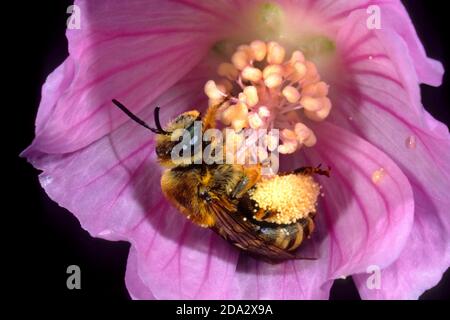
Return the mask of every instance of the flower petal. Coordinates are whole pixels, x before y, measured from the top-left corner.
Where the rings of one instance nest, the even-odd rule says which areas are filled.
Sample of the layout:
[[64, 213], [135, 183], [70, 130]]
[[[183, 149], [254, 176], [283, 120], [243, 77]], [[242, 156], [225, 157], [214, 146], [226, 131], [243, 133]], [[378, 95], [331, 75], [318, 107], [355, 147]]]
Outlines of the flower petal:
[[[418, 39], [399, 37], [396, 27], [388, 28], [395, 16], [387, 14], [386, 25], [380, 30], [368, 30], [364, 24], [366, 18], [363, 12], [356, 12], [351, 15], [346, 26], [338, 36], [338, 46], [346, 62], [343, 73], [347, 76], [340, 81], [332, 83], [334, 90], [333, 102], [334, 108], [330, 118], [332, 122], [362, 137], [382, 150], [394, 160], [408, 177], [413, 188], [416, 207], [414, 225], [407, 247], [395, 263], [383, 271], [383, 281], [381, 290], [369, 290], [364, 285], [367, 275], [355, 276], [363, 298], [416, 298], [423, 292], [436, 284], [450, 264], [450, 217], [448, 213], [450, 201], [445, 192], [450, 188], [450, 136], [446, 127], [431, 117], [424, 109], [420, 100], [419, 81], [426, 81], [432, 84], [438, 84], [442, 69], [433, 67], [434, 63], [425, 57], [421, 47], [417, 46]], [[428, 257], [420, 262], [418, 258]]]
[[[412, 226], [414, 206], [411, 186], [403, 173], [389, 157], [369, 143], [351, 133], [328, 123], [321, 123], [312, 130], [317, 133], [318, 144], [304, 153], [308, 156], [302, 159], [294, 157], [287, 165], [291, 170], [302, 166], [315, 166], [321, 163], [332, 167], [331, 178], [319, 178], [325, 197], [319, 200], [319, 208], [316, 220], [317, 226], [316, 231], [311, 240], [306, 240], [300, 252], [303, 257], [317, 257], [316, 261], [291, 261], [276, 266], [241, 256], [237, 270], [238, 298], [257, 299], [324, 299], [328, 297], [332, 281], [342, 276], [364, 272], [370, 265], [388, 266], [397, 258], [404, 247]], [[377, 184], [372, 181], [372, 175], [380, 168], [384, 168], [385, 174]]]
[[223, 16], [231, 10], [221, 10], [225, 4], [218, 6], [214, 12], [200, 5], [183, 1], [147, 1], [137, 0], [124, 2], [116, 1], [80, 1], [74, 3], [80, 7], [81, 28], [67, 31], [70, 56], [64, 65], [55, 70], [48, 78], [42, 92], [42, 100], [39, 111], [36, 132], [37, 136], [31, 148], [46, 153], [67, 153], [80, 149], [107, 134], [126, 121], [126, 116], [111, 106], [111, 99], [116, 98], [136, 112], [145, 107], [192, 69], [205, 55], [212, 44], [224, 30], [220, 19], [234, 19], [233, 15]]
[[[237, 251], [210, 231], [194, 226], [171, 207], [162, 195], [159, 182], [162, 169], [156, 162], [154, 148], [154, 135], [130, 120], [118, 129], [77, 152], [60, 155], [47, 154], [31, 150], [27, 154], [29, 160], [37, 167], [44, 171], [40, 177], [41, 184], [52, 199], [75, 214], [81, 224], [91, 235], [111, 240], [127, 240], [133, 245], [128, 266], [127, 285], [131, 286], [130, 293], [135, 298], [150, 297], [170, 299], [193, 298], [223, 298], [227, 293], [228, 279], [232, 277], [237, 261]], [[202, 89], [206, 78], [204, 69], [196, 69], [192, 75], [184, 79], [156, 101], [157, 105], [161, 106], [161, 118], [164, 123], [168, 121], [169, 117], [186, 110], [189, 106], [206, 105], [206, 98]], [[148, 108], [141, 112], [140, 116], [147, 121], [152, 117], [152, 109]], [[148, 286], [148, 291], [142, 288]]]
[[137, 253], [135, 248], [131, 246], [128, 258], [126, 271], [125, 278], [126, 285], [129, 293], [132, 299], [139, 300], [153, 300], [155, 299], [153, 295], [148, 286], [144, 283], [139, 274], [138, 269]]

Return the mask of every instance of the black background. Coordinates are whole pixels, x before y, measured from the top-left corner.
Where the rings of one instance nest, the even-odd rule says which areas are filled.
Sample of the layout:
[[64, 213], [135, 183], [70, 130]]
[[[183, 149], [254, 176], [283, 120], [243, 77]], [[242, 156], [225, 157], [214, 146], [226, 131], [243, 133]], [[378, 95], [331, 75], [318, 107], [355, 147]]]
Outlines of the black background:
[[[30, 144], [34, 135], [34, 121], [40, 98], [41, 87], [47, 77], [67, 56], [67, 42], [65, 38], [65, 26], [68, 15], [66, 11], [71, 1], [47, 1], [47, 5], [34, 1], [12, 11], [3, 10], [2, 15], [10, 20], [3, 33], [7, 35], [9, 45], [6, 53], [11, 55], [5, 66], [13, 72], [7, 80], [7, 94], [13, 94], [13, 99], [3, 108], [12, 109], [17, 113], [3, 119], [3, 128], [10, 128], [3, 139], [13, 148], [13, 177], [8, 177], [10, 165], [5, 168], [6, 174], [4, 184], [8, 186], [13, 182], [13, 195], [7, 199], [3, 214], [15, 220], [3, 227], [12, 233], [3, 241], [11, 256], [6, 264], [9, 270], [5, 278], [13, 284], [12, 290], [23, 296], [47, 299], [61, 298], [92, 299], [129, 299], [124, 280], [125, 270], [129, 247], [126, 242], [111, 242], [92, 238], [82, 229], [74, 216], [50, 200], [40, 186], [37, 179], [38, 171], [17, 155]], [[448, 71], [450, 67], [446, 31], [449, 21], [444, 1], [409, 0], [404, 2], [412, 18], [429, 56], [442, 61]], [[447, 74], [442, 87], [438, 88], [423, 87], [423, 102], [435, 117], [448, 125], [450, 121], [448, 90], [449, 79]], [[351, 279], [336, 281], [331, 291], [331, 299], [358, 299], [359, 295]], [[450, 275], [448, 271], [438, 286], [425, 293], [421, 299], [445, 299], [450, 297]], [[82, 276], [82, 290], [68, 290], [66, 286], [66, 268], [71, 264], [80, 265]]]

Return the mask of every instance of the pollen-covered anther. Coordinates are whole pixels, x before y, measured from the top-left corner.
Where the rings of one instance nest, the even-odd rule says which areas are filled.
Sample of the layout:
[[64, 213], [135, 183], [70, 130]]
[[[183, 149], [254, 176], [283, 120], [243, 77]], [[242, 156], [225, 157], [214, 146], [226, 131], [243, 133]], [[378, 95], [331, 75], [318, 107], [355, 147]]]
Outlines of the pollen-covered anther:
[[309, 128], [300, 130], [296, 124], [304, 124], [308, 119], [319, 122], [327, 118], [332, 108], [332, 104], [328, 96], [330, 87], [321, 78], [317, 66], [311, 61], [299, 50], [290, 51], [277, 42], [265, 42], [258, 39], [250, 43], [238, 46], [231, 58], [231, 62], [220, 63], [217, 72], [226, 81], [220, 82], [208, 81], [205, 91], [210, 100], [210, 104], [228, 100], [218, 111], [221, 119], [226, 126], [230, 125], [236, 129], [248, 128], [279, 129], [287, 129], [292, 133], [290, 138], [285, 133], [280, 146], [280, 153], [292, 153], [303, 146], [310, 147], [316, 143], [316, 137]]
[[291, 86], [288, 86], [284, 88], [282, 92], [283, 96], [291, 103], [295, 103], [300, 99], [300, 95], [299, 91], [295, 88]]
[[253, 107], [257, 105], [259, 101], [259, 99], [256, 87], [254, 86], [249, 86], [245, 87], [243, 92], [246, 98], [246, 102], [249, 107]]
[[246, 80], [254, 82], [257, 82], [262, 79], [262, 73], [260, 69], [253, 67], [248, 66], [243, 69], [241, 74], [243, 79]]
[[269, 178], [265, 178], [260, 182], [256, 186], [250, 193], [250, 197], [258, 204], [260, 208], [277, 213], [263, 221], [280, 224], [290, 224], [308, 216], [316, 211], [317, 200], [320, 193], [320, 186], [311, 176], [290, 174], [283, 176], [276, 176]]
[[221, 88], [217, 86], [215, 82], [213, 80], [209, 80], [205, 85], [204, 90], [209, 99], [217, 101], [223, 100], [226, 96], [225, 88]]
[[310, 147], [316, 144], [317, 140], [317, 139], [313, 131], [304, 124], [302, 123], [297, 123], [295, 126], [294, 131], [297, 139], [299, 143], [306, 146], [306, 147]]
[[283, 63], [285, 55], [285, 50], [282, 46], [275, 42], [269, 42], [267, 45], [267, 62], [270, 64], [279, 64]]
[[279, 87], [283, 83], [283, 79], [281, 75], [277, 74], [272, 74], [265, 78], [264, 83], [266, 86], [266, 87], [271, 89]]
[[281, 65], [272, 65], [274, 64], [266, 66], [263, 70], [263, 78], [266, 79], [270, 76], [274, 74], [281, 76], [282, 76], [283, 72], [283, 69]]
[[246, 105], [246, 104], [239, 102], [238, 104], [234, 105], [231, 106], [224, 111], [222, 115], [222, 121], [227, 125], [231, 125], [235, 131], [239, 131], [241, 130], [247, 125], [248, 121], [248, 109]]
[[251, 50], [252, 48], [253, 55], [256, 61], [263, 61], [266, 56], [267, 52], [267, 47], [265, 42], [258, 40], [254, 40], [250, 45]]

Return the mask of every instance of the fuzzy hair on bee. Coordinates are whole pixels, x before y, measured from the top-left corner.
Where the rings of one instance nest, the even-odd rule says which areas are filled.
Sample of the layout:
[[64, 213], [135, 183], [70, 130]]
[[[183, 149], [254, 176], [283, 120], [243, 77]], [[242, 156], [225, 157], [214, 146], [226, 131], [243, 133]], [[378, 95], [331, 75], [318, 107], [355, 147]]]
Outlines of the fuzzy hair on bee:
[[[116, 105], [132, 119], [156, 134], [156, 152], [159, 162], [165, 169], [161, 178], [161, 190], [170, 203], [184, 216], [198, 226], [211, 229], [235, 247], [272, 263], [290, 259], [314, 259], [299, 256], [296, 252], [305, 239], [310, 237], [314, 229], [314, 220], [318, 186], [311, 177], [316, 174], [329, 176], [329, 170], [323, 170], [319, 167], [303, 167], [294, 171], [277, 175], [274, 180], [266, 179], [261, 175], [261, 165], [218, 164], [194, 163], [178, 163], [171, 158], [172, 150], [179, 141], [170, 136], [178, 129], [186, 129], [192, 134], [195, 121], [202, 121], [201, 133], [215, 127], [216, 112], [219, 106], [211, 106], [203, 118], [197, 110], [182, 113], [164, 127], [160, 126], [158, 109], [155, 109], [155, 120], [156, 128], [152, 128], [128, 110], [117, 100], [112, 101]], [[282, 217], [285, 210], [296, 212], [290, 208], [303, 208], [304, 214], [296, 219], [283, 221]], [[264, 202], [272, 204], [278, 202], [278, 207], [272, 207]], [[199, 155], [194, 152], [190, 157], [195, 158]], [[199, 139], [191, 139], [193, 145]], [[301, 193], [303, 189], [310, 191]], [[271, 186], [276, 182], [276, 187]], [[200, 149], [196, 153], [204, 151]]]

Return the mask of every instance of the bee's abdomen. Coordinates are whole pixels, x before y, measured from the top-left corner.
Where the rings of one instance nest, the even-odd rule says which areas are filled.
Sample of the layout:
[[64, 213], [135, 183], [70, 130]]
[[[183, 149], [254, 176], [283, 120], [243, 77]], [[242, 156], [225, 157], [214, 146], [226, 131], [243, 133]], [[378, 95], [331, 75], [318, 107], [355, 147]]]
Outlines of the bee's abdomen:
[[[262, 237], [267, 241], [283, 250], [290, 251], [297, 249], [303, 242], [304, 238], [308, 237], [311, 231], [309, 226], [312, 221], [312, 219], [309, 223], [307, 219], [303, 219], [295, 223], [288, 225], [276, 225], [274, 224], [266, 225], [260, 228], [260, 232]], [[254, 222], [257, 224], [259, 222]]]
[[315, 215], [312, 213], [307, 217], [300, 219], [296, 222], [289, 224], [278, 224], [264, 221], [266, 217], [275, 215], [271, 212], [255, 208], [255, 202], [245, 195], [239, 202], [238, 209], [241, 214], [247, 218], [252, 226], [255, 233], [266, 242], [286, 251], [292, 251], [298, 248], [307, 237], [309, 237], [313, 230], [314, 226], [312, 218]]

